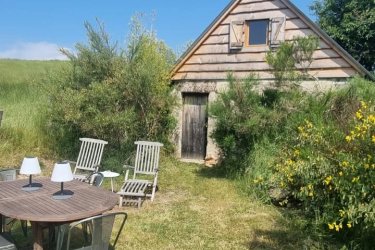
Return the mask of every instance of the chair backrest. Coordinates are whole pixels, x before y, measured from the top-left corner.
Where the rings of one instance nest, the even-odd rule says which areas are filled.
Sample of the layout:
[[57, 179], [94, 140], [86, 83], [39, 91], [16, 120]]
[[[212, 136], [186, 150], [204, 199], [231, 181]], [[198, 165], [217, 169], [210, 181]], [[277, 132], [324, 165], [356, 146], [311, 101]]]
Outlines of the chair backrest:
[[100, 165], [102, 157], [104, 146], [109, 143], [108, 142], [103, 140], [88, 138], [80, 138], [79, 140], [82, 142], [81, 145], [75, 169], [79, 169], [93, 171], [97, 171], [99, 165]]
[[163, 145], [164, 144], [158, 142], [140, 141], [136, 141], [135, 143], [137, 146], [136, 156], [134, 165], [135, 169], [134, 170], [134, 177], [137, 173], [144, 174], [149, 174], [154, 175], [156, 172], [159, 166], [160, 149]]
[[16, 169], [8, 169], [4, 170], [0, 170], [0, 181], [9, 181], [16, 180]]
[[101, 173], [100, 172], [92, 174], [90, 180], [90, 184], [94, 186], [101, 186], [102, 183], [104, 179], [104, 175]]
[[[104, 250], [109, 248], [114, 223], [116, 218], [119, 218], [121, 223], [116, 234], [115, 240], [111, 245], [114, 250], [117, 242], [125, 223], [127, 218], [127, 214], [123, 212], [117, 212], [108, 214], [100, 215], [84, 219], [80, 221], [71, 223], [68, 230], [67, 237], [64, 235], [66, 231], [63, 234], [62, 239], [66, 240], [66, 244], [61, 243], [58, 244], [57, 249], [62, 249], [63, 245], [66, 245], [66, 249], [87, 249]], [[84, 235], [86, 240], [76, 239], [73, 238], [81, 235]], [[90, 228], [89, 232], [86, 229], [88, 224]], [[82, 234], [76, 232], [80, 230], [84, 233]]]

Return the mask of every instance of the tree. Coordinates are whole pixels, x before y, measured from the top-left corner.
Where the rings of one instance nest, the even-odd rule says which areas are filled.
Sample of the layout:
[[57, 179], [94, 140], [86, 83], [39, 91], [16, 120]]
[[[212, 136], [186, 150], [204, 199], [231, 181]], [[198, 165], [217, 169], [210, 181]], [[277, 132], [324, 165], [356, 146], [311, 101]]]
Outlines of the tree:
[[323, 30], [324, 30], [345, 49], [357, 60], [365, 67], [369, 70], [375, 70], [375, 0], [315, 0], [311, 7], [318, 19], [318, 23]]

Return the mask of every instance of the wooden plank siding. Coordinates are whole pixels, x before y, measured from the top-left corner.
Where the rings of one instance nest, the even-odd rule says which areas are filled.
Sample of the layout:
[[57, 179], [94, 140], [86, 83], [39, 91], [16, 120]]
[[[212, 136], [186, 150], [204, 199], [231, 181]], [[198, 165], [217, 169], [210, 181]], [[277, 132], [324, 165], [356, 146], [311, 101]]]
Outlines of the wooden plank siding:
[[[266, 52], [239, 52], [234, 54], [223, 53], [201, 54], [197, 54], [192, 56], [189, 61], [187, 61], [185, 65], [198, 64], [216, 64], [235, 63], [258, 62], [265, 62]], [[336, 52], [331, 49], [319, 49], [314, 52], [313, 56], [314, 60], [327, 59], [342, 59]]]
[[249, 2], [249, 3], [242, 1], [231, 13], [231, 15], [237, 15], [243, 13], [249, 13], [249, 12], [253, 13], [260, 12], [264, 12], [264, 10], [269, 10], [267, 11], [274, 10], [279, 10], [288, 9], [282, 2], [278, 0], [273, 0], [275, 1], [265, 1]]
[[[227, 74], [231, 71], [200, 71], [198, 72], [180, 72], [175, 74], [173, 78], [175, 80], [198, 80], [205, 81], [210, 79], [219, 80], [227, 80]], [[334, 77], [337, 78], [347, 78], [357, 74], [358, 72], [351, 67], [349, 68], [327, 68], [316, 70], [309, 70], [309, 74], [315, 77], [323, 78], [325, 79]], [[261, 79], [266, 80], [270, 80], [274, 79], [273, 75], [270, 70], [266, 70], [262, 71], [258, 70], [254, 71], [247, 70], [245, 71], [239, 71], [237, 70], [232, 72], [235, 76], [239, 78], [243, 78], [247, 77], [251, 73], [255, 73]]]
[[[262, 61], [249, 61], [247, 62], [226, 62], [225, 64], [221, 63], [192, 64], [185, 64], [180, 70], [180, 72], [189, 72], [210, 71], [210, 72], [217, 71], [244, 71], [271, 70], [270, 66], [266, 62]], [[329, 58], [327, 59], [322, 59], [314, 60], [310, 66], [310, 69], [335, 68], [350, 68], [350, 65], [346, 61], [341, 58], [333, 59]], [[297, 69], [300, 68], [297, 64]]]
[[[238, 50], [229, 50], [229, 28], [232, 21], [242, 21], [256, 19], [269, 19], [279, 17], [286, 17], [285, 30], [285, 41], [291, 41], [297, 36], [318, 35], [309, 26], [305, 21], [298, 17], [296, 13], [290, 9], [281, 0], [242, 0], [231, 10], [203, 41], [200, 45], [189, 57], [173, 75], [173, 80], [225, 80], [229, 70], [239, 77], [245, 77], [250, 73], [257, 73], [261, 79], [273, 79], [272, 70], [266, 62], [265, 57], [266, 53], [270, 50], [269, 46], [264, 46], [244, 47]], [[318, 48], [313, 55], [314, 60], [310, 67], [309, 73], [318, 78], [347, 78], [356, 75], [358, 72], [347, 59], [338, 54], [332, 45], [328, 44], [322, 39], [320, 39]]]

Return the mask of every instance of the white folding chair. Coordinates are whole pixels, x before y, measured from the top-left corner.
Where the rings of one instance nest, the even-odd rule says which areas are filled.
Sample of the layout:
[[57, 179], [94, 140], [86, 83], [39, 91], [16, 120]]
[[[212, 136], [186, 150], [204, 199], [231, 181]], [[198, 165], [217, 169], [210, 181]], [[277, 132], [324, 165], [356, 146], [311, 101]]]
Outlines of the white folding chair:
[[91, 174], [98, 171], [101, 162], [104, 146], [109, 143], [103, 140], [88, 138], [80, 138], [81, 145], [78, 157], [77, 162], [68, 161], [71, 163], [76, 165], [73, 172], [74, 179], [82, 181], [89, 181], [88, 178]]
[[[128, 169], [125, 174], [125, 180], [120, 190], [117, 194], [121, 195], [120, 196], [119, 201], [120, 208], [124, 202], [137, 203], [139, 209], [142, 202], [146, 197], [150, 197], [152, 202], [154, 200], [157, 183], [160, 152], [160, 148], [164, 145], [158, 142], [136, 141], [135, 143], [137, 146], [136, 156], [134, 166], [123, 166]], [[133, 178], [131, 179], [128, 178], [129, 174], [129, 168], [133, 169]], [[146, 179], [139, 179], [143, 176], [150, 176], [152, 180]]]

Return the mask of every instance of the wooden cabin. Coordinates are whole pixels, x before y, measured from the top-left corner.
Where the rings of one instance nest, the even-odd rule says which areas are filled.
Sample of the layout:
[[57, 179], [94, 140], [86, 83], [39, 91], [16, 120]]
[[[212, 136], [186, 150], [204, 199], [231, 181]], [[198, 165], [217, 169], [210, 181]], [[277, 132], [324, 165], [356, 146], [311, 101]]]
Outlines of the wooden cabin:
[[226, 81], [228, 72], [232, 72], [237, 78], [243, 78], [254, 72], [266, 84], [274, 80], [272, 70], [265, 60], [266, 53], [271, 49], [277, 49], [281, 42], [293, 40], [294, 37], [301, 36], [314, 35], [319, 38], [319, 48], [314, 52], [313, 61], [308, 70], [313, 79], [302, 83], [303, 88], [322, 90], [345, 83], [350, 78], [356, 75], [369, 75], [369, 72], [296, 7], [288, 0], [232, 0], [226, 7], [183, 55], [173, 69], [172, 78], [176, 93], [180, 100], [180, 108], [176, 111], [179, 129], [175, 136], [178, 157], [186, 159], [205, 160], [217, 159], [219, 153], [209, 135], [213, 128], [215, 122], [207, 116], [207, 104], [216, 99], [216, 95], [228, 85]]

